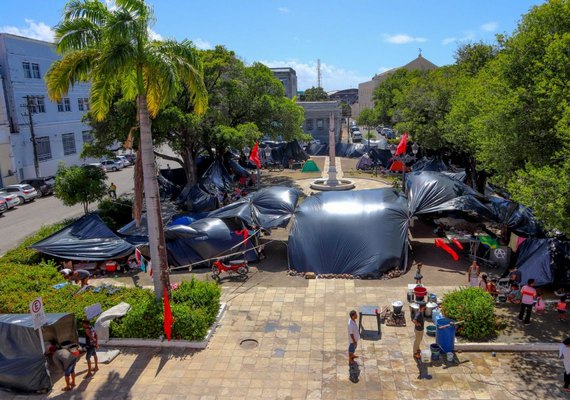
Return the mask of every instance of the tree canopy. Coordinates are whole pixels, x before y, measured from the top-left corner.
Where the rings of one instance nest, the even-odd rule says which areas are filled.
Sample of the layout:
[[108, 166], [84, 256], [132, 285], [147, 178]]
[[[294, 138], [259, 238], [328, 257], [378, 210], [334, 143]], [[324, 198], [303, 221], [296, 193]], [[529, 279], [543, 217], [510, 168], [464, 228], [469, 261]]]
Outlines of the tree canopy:
[[95, 166], [67, 166], [63, 163], [58, 166], [54, 188], [54, 196], [62, 201], [65, 206], [72, 206], [78, 204], [83, 204], [84, 212], [86, 215], [89, 210], [89, 204], [93, 202], [101, 200], [107, 192], [107, 187], [105, 183], [106, 175], [102, 169]]
[[314, 102], [323, 101], [328, 101], [329, 97], [322, 87], [312, 87], [310, 88], [305, 90], [303, 95], [301, 96], [301, 100], [304, 101], [316, 101]]

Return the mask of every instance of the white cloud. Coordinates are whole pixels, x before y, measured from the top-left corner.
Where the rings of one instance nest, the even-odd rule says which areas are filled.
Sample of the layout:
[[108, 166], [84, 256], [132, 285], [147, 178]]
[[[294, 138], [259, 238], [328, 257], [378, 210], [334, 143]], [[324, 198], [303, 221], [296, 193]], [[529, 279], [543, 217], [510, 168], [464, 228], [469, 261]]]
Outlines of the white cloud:
[[480, 26], [480, 29], [486, 32], [493, 32], [497, 29], [498, 23], [496, 22], [489, 22]]
[[426, 38], [420, 37], [413, 37], [409, 35], [405, 34], [397, 34], [395, 35], [383, 34], [384, 41], [388, 43], [395, 44], [406, 44], [415, 42], [420, 43], [425, 42], [428, 40]]
[[285, 7], [280, 7], [276, 10], [278, 10], [278, 12], [283, 13], [289, 13], [289, 9]]
[[378, 74], [381, 74], [394, 68], [392, 67], [385, 67], [383, 66], [378, 68]]
[[149, 28], [148, 27], [148, 32], [151, 39], [152, 40], [159, 40], [157, 41], [163, 40], [163, 37], [159, 34], [153, 30]]
[[457, 43], [473, 41], [474, 40], [476, 36], [474, 32], [472, 31], [465, 31], [463, 36], [459, 38], [452, 37], [446, 38], [441, 41], [442, 45], [448, 45], [452, 43]]
[[25, 19], [26, 27], [4, 26], [0, 27], [0, 32], [3, 32], [16, 35], [44, 41], [53, 42], [54, 38], [54, 33], [50, 26], [42, 22], [36, 22], [29, 19]]
[[[327, 91], [338, 90], [352, 88], [357, 88], [359, 83], [368, 81], [373, 77], [363, 75], [357, 71], [343, 69], [332, 65], [321, 62], [321, 76], [323, 88]], [[296, 72], [299, 90], [305, 90], [309, 88], [317, 86], [317, 65], [316, 61], [311, 63], [306, 63], [293, 59], [278, 61], [280, 60], [267, 61], [259, 61], [270, 68], [279, 67], [292, 67]]]
[[212, 44], [208, 41], [200, 38], [197, 38], [193, 40], [194, 45], [199, 49], [204, 50], [208, 50], [213, 48]]
[[457, 41], [457, 38], [451, 37], [449, 38], [447, 38], [443, 39], [441, 43], [444, 45], [448, 45]]

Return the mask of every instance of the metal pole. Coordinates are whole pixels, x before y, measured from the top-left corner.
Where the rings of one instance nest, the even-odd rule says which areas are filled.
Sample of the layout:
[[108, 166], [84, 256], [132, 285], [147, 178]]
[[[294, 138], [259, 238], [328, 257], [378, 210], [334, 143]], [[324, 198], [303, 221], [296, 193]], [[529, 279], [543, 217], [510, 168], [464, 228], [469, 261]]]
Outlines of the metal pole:
[[405, 174], [406, 166], [405, 157], [405, 153], [402, 157], [402, 190], [404, 194], [406, 194], [405, 185]]
[[40, 177], [40, 172], [39, 161], [37, 151], [37, 146], [34, 128], [32, 113], [34, 105], [34, 101], [36, 100], [36, 96], [25, 96], [28, 116], [30, 128], [31, 140], [33, 147], [34, 164], [36, 177]]

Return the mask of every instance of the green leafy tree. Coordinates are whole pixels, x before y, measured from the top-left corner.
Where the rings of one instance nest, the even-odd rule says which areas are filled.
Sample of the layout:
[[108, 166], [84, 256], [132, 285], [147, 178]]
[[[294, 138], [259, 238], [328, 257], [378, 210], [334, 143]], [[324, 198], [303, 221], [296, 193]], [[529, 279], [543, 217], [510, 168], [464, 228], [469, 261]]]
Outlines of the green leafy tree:
[[82, 203], [86, 215], [89, 211], [89, 204], [101, 200], [107, 192], [107, 187], [105, 183], [106, 175], [102, 169], [92, 166], [67, 166], [64, 164], [60, 164], [57, 171], [54, 188], [55, 197], [61, 200], [65, 206], [71, 206]]
[[407, 91], [411, 84], [413, 78], [421, 74], [419, 71], [410, 71], [402, 68], [395, 71], [378, 85], [374, 91], [373, 97], [375, 106], [375, 110], [378, 116], [379, 124], [391, 126], [396, 123], [401, 121], [397, 105], [402, 95]]
[[62, 55], [61, 59], [53, 63], [46, 77], [49, 98], [59, 100], [68, 93], [70, 86], [77, 82], [91, 82], [90, 102], [94, 117], [100, 121], [108, 114], [114, 98], [119, 91], [126, 100], [136, 100], [137, 117], [140, 134], [142, 167], [147, 214], [149, 243], [152, 262], [156, 271], [153, 276], [156, 300], [163, 296], [163, 287], [169, 287], [169, 281], [166, 248], [164, 238], [157, 181], [154, 166], [153, 144], [151, 128], [151, 116], [155, 116], [178, 95], [184, 86], [191, 92], [195, 112], [200, 113], [206, 109], [207, 95], [203, 82], [202, 67], [192, 43], [186, 40], [180, 43], [171, 40], [161, 41], [152, 40], [149, 33], [154, 17], [151, 8], [142, 0], [115, 0], [113, 9], [109, 9], [102, 2], [94, 0], [71, 0], [64, 8], [61, 22], [55, 28], [55, 37], [58, 52]]
[[365, 137], [368, 141], [368, 145], [370, 146], [370, 140], [376, 138], [375, 134], [371, 133], [371, 127], [378, 125], [378, 116], [374, 109], [370, 108], [366, 108], [361, 110], [357, 118], [357, 123], [361, 126], [365, 126], [367, 130]]
[[305, 90], [304, 92], [304, 96], [303, 101], [311, 101], [315, 102], [324, 101], [328, 101], [329, 97], [322, 87], [312, 87], [310, 88]]

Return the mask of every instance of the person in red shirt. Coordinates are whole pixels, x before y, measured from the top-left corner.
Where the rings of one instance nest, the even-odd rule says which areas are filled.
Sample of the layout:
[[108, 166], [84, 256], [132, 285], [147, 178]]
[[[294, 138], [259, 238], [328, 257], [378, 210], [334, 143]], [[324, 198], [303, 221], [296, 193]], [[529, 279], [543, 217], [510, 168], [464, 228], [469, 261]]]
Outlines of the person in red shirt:
[[564, 321], [566, 320], [567, 302], [566, 304], [567, 296], [563, 295], [560, 299], [556, 306], [556, 308], [558, 312], [558, 320], [560, 321]]
[[537, 292], [534, 286], [535, 279], [529, 279], [526, 286], [525, 284], [521, 290], [521, 307], [518, 318], [519, 320], [523, 321], [524, 316], [524, 324], [530, 324], [530, 318], [534, 302], [537, 296]]

